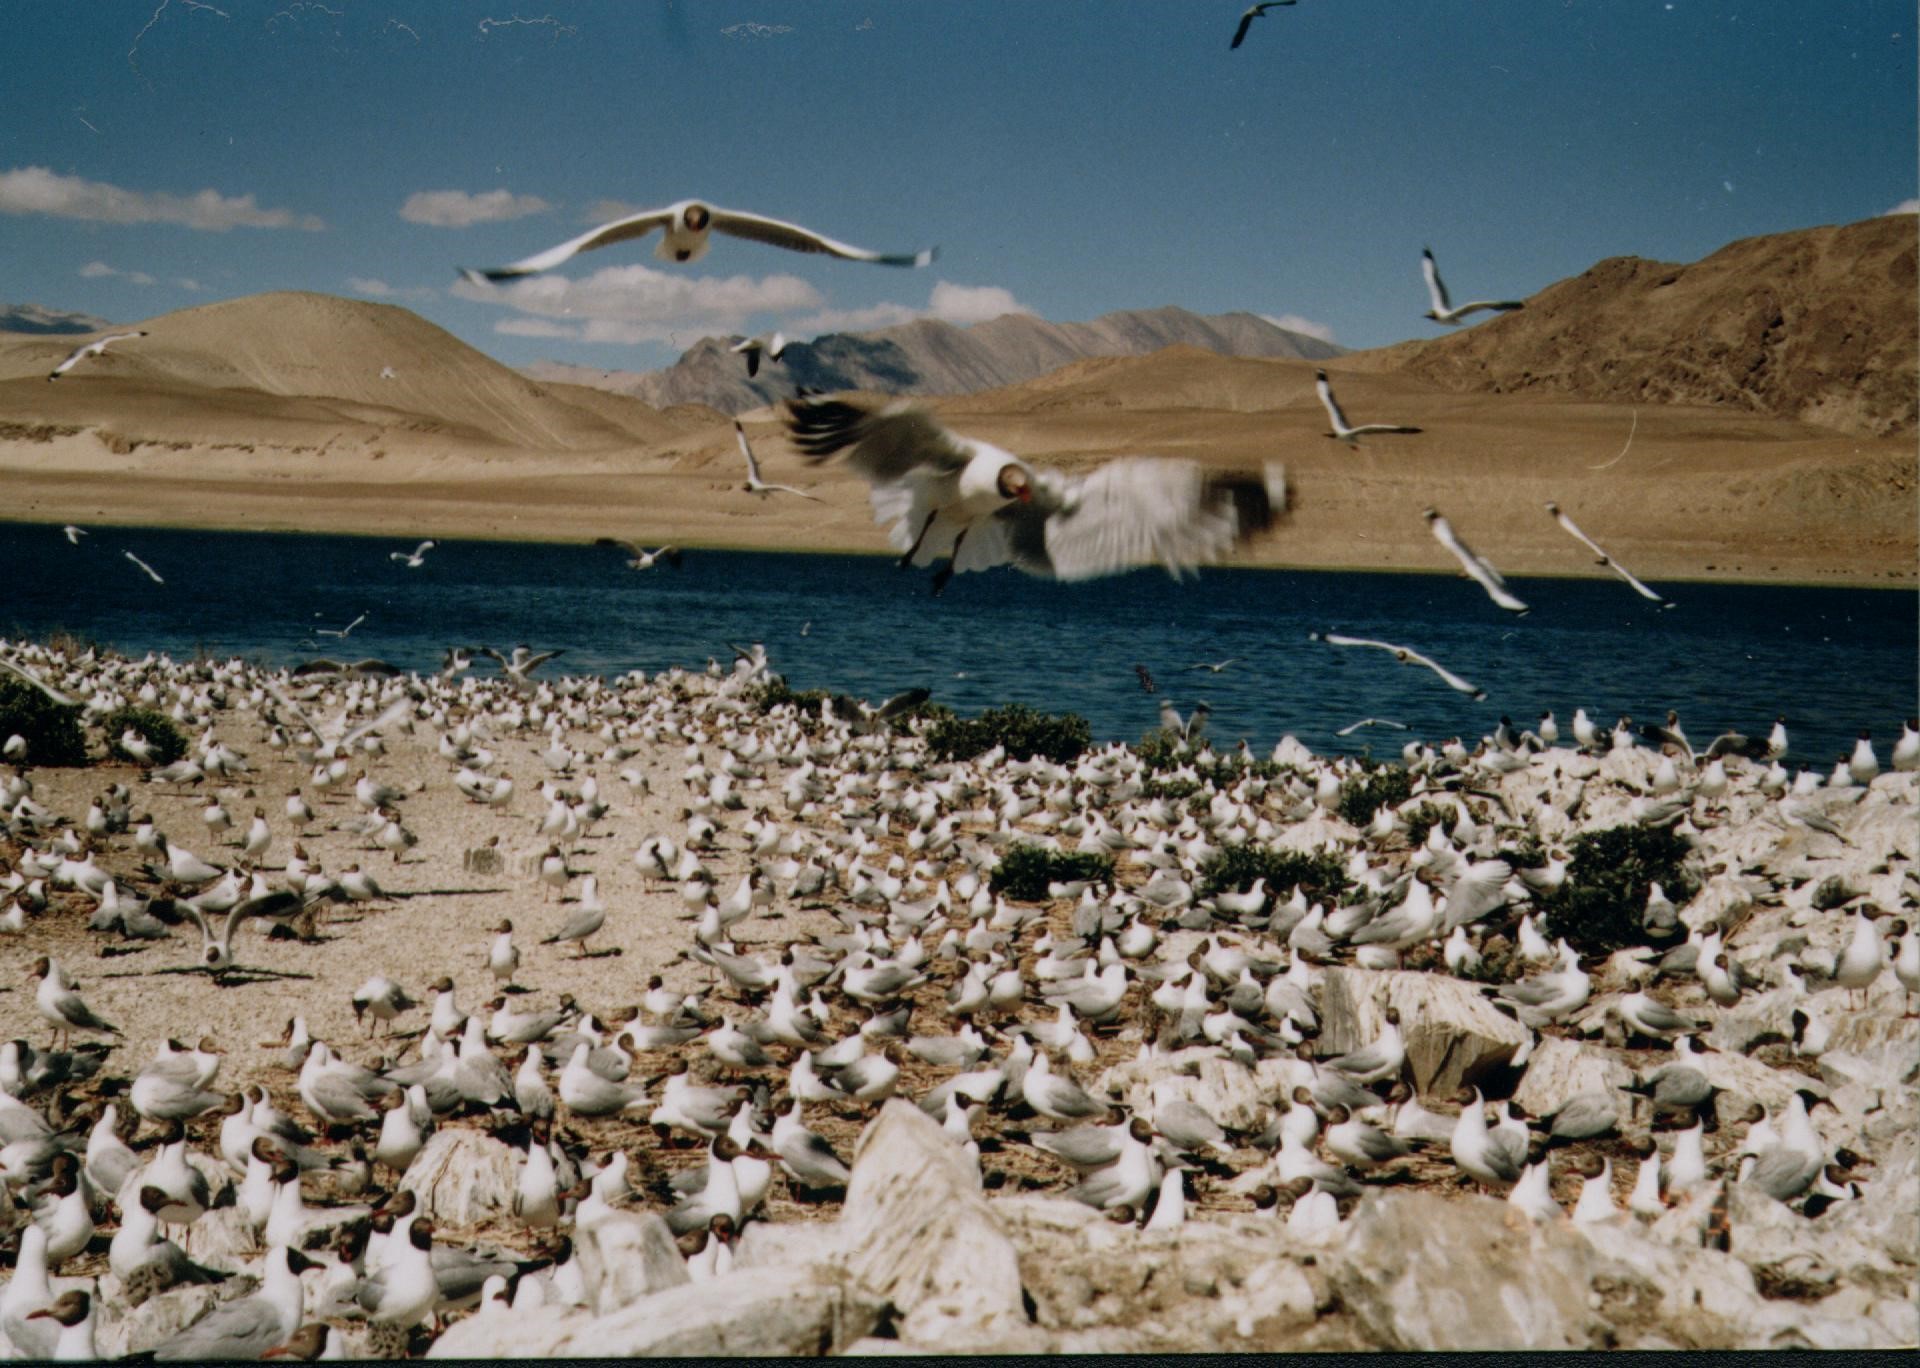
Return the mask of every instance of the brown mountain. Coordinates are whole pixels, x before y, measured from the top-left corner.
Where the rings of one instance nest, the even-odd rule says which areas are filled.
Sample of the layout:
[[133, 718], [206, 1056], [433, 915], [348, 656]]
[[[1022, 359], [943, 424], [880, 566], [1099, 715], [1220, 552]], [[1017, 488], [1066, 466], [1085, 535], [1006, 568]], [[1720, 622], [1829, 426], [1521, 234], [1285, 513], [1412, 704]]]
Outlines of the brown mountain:
[[1525, 308], [1457, 333], [1348, 356], [1341, 364], [1369, 370], [1398, 370], [1452, 390], [1509, 393], [1543, 391], [1637, 403], [1701, 405], [1785, 417], [1861, 435], [1910, 434], [1920, 413], [1920, 323], [1916, 316], [1916, 215], [1900, 213], [1839, 227], [1824, 227], [1739, 240], [1690, 266], [1614, 257], [1538, 293]]
[[606, 371], [543, 361], [525, 369], [533, 377], [589, 385], [636, 397], [656, 406], [695, 402], [735, 414], [759, 408], [801, 387], [920, 395], [969, 393], [1028, 381], [1083, 358], [1144, 355], [1171, 346], [1188, 346], [1224, 356], [1326, 359], [1344, 354], [1345, 349], [1242, 312], [1205, 316], [1172, 306], [1111, 313], [1087, 323], [1053, 323], [1028, 314], [1012, 314], [964, 327], [929, 318], [868, 333], [826, 334], [809, 343], [790, 343], [779, 366], [763, 365], [758, 377], [749, 381], [741, 358], [729, 352], [727, 340], [706, 337], [666, 370], [644, 373]]
[[32, 303], [16, 305], [0, 303], [0, 332], [31, 334], [81, 334], [102, 330], [111, 326], [108, 321], [88, 314], [50, 309]]

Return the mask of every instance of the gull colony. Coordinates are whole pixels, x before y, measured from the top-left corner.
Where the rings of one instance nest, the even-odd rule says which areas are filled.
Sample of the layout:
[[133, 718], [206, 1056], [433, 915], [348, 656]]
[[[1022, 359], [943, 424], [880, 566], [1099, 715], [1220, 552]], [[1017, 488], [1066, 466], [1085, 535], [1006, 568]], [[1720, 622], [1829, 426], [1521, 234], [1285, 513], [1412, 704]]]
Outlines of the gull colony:
[[[481, 676], [461, 649], [439, 675], [267, 672], [236, 660], [180, 662], [0, 641], [10, 678], [72, 704], [107, 767], [58, 769], [9, 736], [0, 787], [1, 950], [13, 975], [0, 1060], [0, 1172], [8, 1192], [0, 1331], [16, 1357], [239, 1358], [482, 1353], [524, 1315], [590, 1318], [608, 1305], [612, 1230], [646, 1231], [647, 1285], [752, 1289], [767, 1270], [733, 1265], [786, 1226], [847, 1226], [880, 1130], [918, 1135], [995, 1205], [1045, 1195], [1141, 1242], [1235, 1221], [1276, 1253], [1334, 1261], [1364, 1214], [1414, 1187], [1466, 1204], [1504, 1201], [1509, 1222], [1682, 1251], [1742, 1249], [1758, 1210], [1775, 1240], [1869, 1228], [1912, 1174], [1918, 732], [1909, 721], [1890, 747], [1868, 735], [1830, 770], [1789, 769], [1786, 727], [1693, 749], [1674, 714], [1659, 728], [1554, 723], [1402, 749], [1410, 795], [1361, 813], [1344, 801], [1369, 773], [1284, 738], [1268, 758], [1211, 746], [1193, 723], [1158, 753], [1113, 744], [1066, 759], [937, 755], [912, 704], [782, 703], [764, 650], [648, 677], [539, 676], [525, 648]], [[1685, 886], [1648, 886], [1630, 943], [1600, 950], [1546, 910], [1583, 833], [1666, 830], [1685, 847]], [[1002, 864], [1021, 846], [1110, 859], [1111, 876], [1012, 893]], [[98, 723], [127, 705], [165, 714], [190, 744], [166, 765], [134, 727], [108, 737]], [[1289, 886], [1217, 877], [1233, 852], [1299, 856], [1320, 875]], [[386, 934], [408, 917], [427, 930], [410, 942]], [[458, 1206], [491, 1180], [494, 1206]], [[827, 414], [857, 436], [868, 414]]]

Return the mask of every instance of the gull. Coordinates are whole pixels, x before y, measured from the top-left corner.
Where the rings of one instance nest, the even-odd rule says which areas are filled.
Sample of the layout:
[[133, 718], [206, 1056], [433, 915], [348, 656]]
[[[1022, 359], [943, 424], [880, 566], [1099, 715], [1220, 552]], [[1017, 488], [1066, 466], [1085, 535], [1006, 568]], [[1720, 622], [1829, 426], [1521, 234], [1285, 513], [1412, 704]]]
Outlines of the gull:
[[35, 673], [0, 654], [0, 667], [24, 681], [57, 705], [68, 707], [81, 707], [83, 702], [49, 685]]
[[398, 551], [390, 552], [390, 560], [401, 561], [409, 568], [418, 568], [424, 564], [426, 553], [438, 545], [437, 540], [427, 539], [418, 544], [411, 553]]
[[764, 495], [781, 492], [789, 493], [817, 501], [820, 497], [790, 486], [768, 483], [763, 480], [757, 460], [752, 450], [743, 426], [737, 419], [733, 424], [739, 447], [746, 461], [748, 474], [747, 483], [744, 487], [747, 492]]
[[1032, 575], [1073, 581], [1108, 575], [1139, 565], [1160, 563], [1176, 578], [1219, 559], [1245, 540], [1272, 527], [1287, 510], [1285, 466], [1269, 461], [1262, 472], [1211, 470], [1191, 461], [1138, 457], [1113, 460], [1080, 477], [1029, 465], [1000, 447], [952, 433], [915, 404], [832, 399], [809, 395], [787, 401], [787, 422], [801, 454], [818, 462], [845, 451], [853, 468], [869, 482], [876, 522], [891, 523], [890, 540], [903, 565], [948, 561], [933, 579], [937, 595], [954, 573], [1010, 563]]
[[1150, 694], [1157, 692], [1157, 685], [1152, 675], [1144, 665], [1136, 663], [1133, 667], [1143, 692]]
[[[1370, 717], [1365, 718], [1337, 731], [1336, 736], [1345, 737], [1364, 727], [1380, 726], [1401, 730], [1409, 730], [1409, 725], [1395, 721]], [[1413, 653], [1407, 652], [1402, 648], [1393, 648], [1398, 656], [1403, 662], [1412, 663]], [[1351, 644], [1358, 639], [1344, 639], [1332, 644]], [[1432, 667], [1433, 663], [1420, 657], [1421, 662]], [[1478, 697], [1484, 698], [1484, 691], [1476, 691]]]
[[[337, 637], [343, 639], [349, 635], [353, 629], [366, 620], [367, 614], [363, 613], [358, 616], [343, 629], [316, 629], [316, 635], [323, 635]], [[395, 556], [400, 556], [404, 553], [391, 553]], [[434, 543], [429, 542], [424, 545], [430, 546]]]
[[1357, 449], [1359, 436], [1373, 434], [1416, 434], [1423, 430], [1415, 426], [1384, 424], [1369, 424], [1356, 427], [1350, 425], [1334, 396], [1326, 372], [1322, 369], [1316, 371], [1316, 389], [1334, 430], [1324, 436], [1345, 441]]
[[145, 330], [108, 335], [76, 348], [49, 374], [48, 381], [55, 381], [86, 357], [102, 355], [109, 344], [116, 342], [149, 335]]
[[595, 539], [594, 546], [615, 546], [626, 554], [628, 567], [640, 572], [649, 569], [662, 560], [671, 567], [677, 569], [683, 557], [678, 549], [670, 545], [661, 547], [654, 551], [646, 551], [636, 543], [608, 537]]
[[322, 1266], [283, 1244], [268, 1251], [260, 1290], [248, 1296], [215, 1305], [209, 1313], [151, 1349], [151, 1357], [162, 1361], [193, 1360], [256, 1359], [294, 1333], [302, 1319], [304, 1296], [300, 1273]]
[[1616, 561], [1567, 517], [1556, 502], [1549, 501], [1544, 506], [1562, 528], [1593, 551], [1601, 564], [1623, 579], [1640, 596], [1658, 604], [1664, 609], [1671, 609], [1676, 606], [1651, 589]]
[[779, 362], [786, 348], [787, 341], [782, 333], [776, 331], [768, 338], [757, 336], [744, 338], [729, 348], [731, 352], [745, 356], [749, 378], [756, 377], [763, 354], [768, 361]]
[[1458, 538], [1447, 519], [1434, 508], [1430, 507], [1423, 512], [1435, 537], [1460, 563], [1467, 574], [1481, 584], [1496, 605], [1517, 614], [1525, 614], [1529, 607], [1507, 591], [1504, 579], [1493, 566]]
[[1230, 658], [1217, 663], [1199, 662], [1187, 666], [1188, 670], [1205, 670], [1215, 674], [1221, 673], [1233, 664], [1239, 663], [1240, 658]]
[[490, 647], [481, 647], [481, 652], [496, 661], [504, 673], [518, 688], [532, 688], [528, 676], [541, 665], [563, 653], [560, 649], [535, 653], [524, 644], [514, 647], [510, 657], [505, 657]]
[[[1450, 687], [1480, 701], [1487, 697], [1485, 690], [1465, 680], [1431, 659], [1409, 648], [1371, 639], [1356, 638], [1333, 633], [1309, 633], [1309, 640], [1321, 640], [1336, 646], [1362, 646], [1385, 650], [1402, 663], [1421, 665], [1435, 672]], [[1343, 736], [1359, 727], [1369, 725], [1383, 725], [1406, 729], [1404, 724], [1368, 718], [1338, 733]]]
[[1265, 15], [1269, 9], [1295, 4], [1298, 0], [1262, 0], [1243, 12], [1230, 45], [1230, 50], [1237, 49], [1243, 42], [1254, 20]]
[[39, 980], [36, 1003], [40, 1015], [53, 1025], [55, 1039], [77, 1030], [121, 1035], [121, 1031], [97, 1015], [79, 996], [63, 967], [49, 957], [40, 957], [32, 967], [29, 977]]
[[470, 284], [481, 285], [542, 272], [558, 266], [580, 252], [647, 235], [657, 229], [665, 230], [654, 252], [661, 260], [689, 263], [705, 255], [714, 231], [798, 252], [822, 253], [843, 259], [903, 267], [924, 267], [936, 259], [937, 247], [910, 254], [882, 254], [836, 241], [794, 224], [749, 213], [718, 208], [696, 200], [684, 200], [660, 209], [645, 211], [603, 224], [577, 237], [507, 266], [477, 270], [462, 267], [460, 273]]
[[86, 1290], [70, 1289], [42, 1308], [26, 1314], [25, 1320], [50, 1319], [61, 1327], [49, 1356], [54, 1361], [84, 1362], [97, 1360], [98, 1356], [95, 1338], [94, 1296]]
[[1445, 324], [1457, 326], [1467, 315], [1481, 310], [1502, 311], [1518, 310], [1525, 307], [1523, 301], [1475, 301], [1456, 307], [1450, 306], [1448, 294], [1430, 249], [1423, 247], [1423, 270], [1433, 306], [1423, 317]]
[[154, 583], [164, 584], [164, 579], [146, 562], [129, 550], [124, 550], [123, 555], [151, 578]]
[[89, 535], [85, 529], [70, 524], [65, 526], [61, 529], [71, 544], [78, 545], [81, 537]]

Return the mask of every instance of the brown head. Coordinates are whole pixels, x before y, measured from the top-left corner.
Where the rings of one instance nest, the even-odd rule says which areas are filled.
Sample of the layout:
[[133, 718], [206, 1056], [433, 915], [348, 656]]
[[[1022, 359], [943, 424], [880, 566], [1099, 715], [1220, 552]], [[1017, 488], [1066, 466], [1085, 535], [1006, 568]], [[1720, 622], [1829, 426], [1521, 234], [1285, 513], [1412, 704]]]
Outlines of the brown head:
[[1032, 498], [1031, 479], [1024, 467], [1016, 463], [1009, 463], [1001, 468], [996, 481], [996, 489], [1003, 498], [1029, 504]]

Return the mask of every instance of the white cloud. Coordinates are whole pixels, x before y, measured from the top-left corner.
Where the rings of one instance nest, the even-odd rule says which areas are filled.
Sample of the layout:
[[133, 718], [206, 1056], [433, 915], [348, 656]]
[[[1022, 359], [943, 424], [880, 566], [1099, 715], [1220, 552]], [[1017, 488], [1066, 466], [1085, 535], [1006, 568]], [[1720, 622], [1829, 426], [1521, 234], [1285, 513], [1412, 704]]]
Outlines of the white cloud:
[[356, 293], [373, 298], [403, 300], [422, 300], [436, 298], [437, 291], [430, 287], [397, 287], [377, 278], [349, 276], [347, 280], [348, 287]]
[[516, 195], [502, 188], [477, 194], [454, 190], [416, 192], [408, 197], [399, 211], [401, 218], [409, 222], [444, 228], [464, 228], [481, 223], [508, 221], [544, 212], [552, 207], [538, 196]]
[[503, 306], [523, 315], [576, 320], [582, 326], [570, 335], [585, 340], [633, 344], [650, 341], [676, 341], [678, 335], [739, 331], [753, 315], [817, 308], [824, 302], [816, 289], [802, 279], [791, 275], [708, 277], [669, 274], [638, 264], [605, 268], [579, 280], [551, 275], [522, 278], [501, 287], [478, 286], [462, 280], [450, 291], [458, 298]]
[[179, 288], [192, 292], [197, 292], [203, 289], [201, 283], [192, 278], [184, 277], [178, 277], [172, 282]]
[[78, 177], [58, 175], [47, 168], [29, 166], [0, 173], [0, 214], [31, 214], [116, 223], [172, 223], [203, 231], [223, 232], [235, 227], [322, 229], [324, 224], [317, 216], [296, 214], [288, 209], [260, 209], [252, 193], [228, 198], [209, 188], [190, 195], [135, 191]]
[[956, 324], [966, 324], [985, 321], [1011, 313], [1034, 313], [1031, 309], [1019, 303], [1008, 289], [997, 286], [965, 286], [943, 281], [935, 284], [930, 294], [928, 311], [932, 316]]
[[1259, 315], [1262, 319], [1279, 328], [1319, 339], [1330, 344], [1336, 341], [1331, 326], [1290, 313], [1277, 316], [1263, 314]]
[[494, 326], [494, 332], [506, 335], [547, 338], [566, 338], [581, 340], [580, 330], [536, 318], [508, 318], [497, 321]]
[[1884, 217], [1904, 214], [1920, 213], [1920, 198], [1909, 198], [1896, 205], [1885, 213]]
[[836, 332], [862, 332], [908, 323], [925, 316], [926, 311], [907, 305], [884, 302], [877, 305], [853, 309], [824, 309], [791, 321], [784, 325], [796, 334], [815, 336]]
[[150, 286], [157, 283], [154, 277], [144, 272], [123, 270], [97, 260], [88, 263], [79, 269], [78, 273], [81, 277], [90, 279], [105, 278], [118, 278], [139, 286]]

